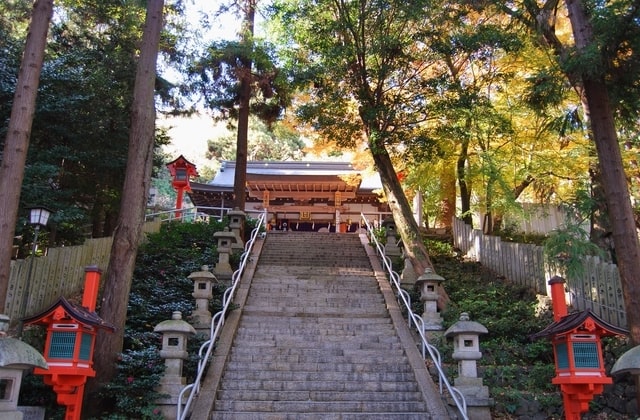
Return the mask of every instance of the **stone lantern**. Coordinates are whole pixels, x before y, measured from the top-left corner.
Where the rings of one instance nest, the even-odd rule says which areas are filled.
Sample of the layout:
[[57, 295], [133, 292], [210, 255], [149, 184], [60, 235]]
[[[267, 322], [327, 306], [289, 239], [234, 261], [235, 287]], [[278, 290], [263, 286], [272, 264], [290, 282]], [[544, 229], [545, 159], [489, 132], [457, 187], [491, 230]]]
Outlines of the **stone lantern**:
[[396, 242], [396, 226], [393, 218], [389, 215], [382, 223], [382, 227], [385, 228], [386, 234], [385, 255], [392, 257], [396, 257], [401, 255], [401, 251]]
[[20, 340], [7, 337], [6, 334], [9, 324], [9, 317], [0, 313], [0, 418], [4, 420], [23, 420], [23, 413], [17, 409], [20, 388], [24, 370], [36, 367], [43, 369], [47, 369], [47, 364], [45, 359], [39, 352], [29, 345]]
[[454, 350], [452, 356], [454, 360], [458, 361], [458, 376], [454, 380], [454, 385], [464, 396], [468, 408], [469, 418], [476, 420], [491, 420], [489, 407], [493, 402], [489, 395], [488, 387], [483, 385], [483, 380], [477, 375], [477, 362], [482, 356], [479, 345], [479, 335], [488, 333], [487, 329], [481, 324], [470, 320], [468, 313], [462, 313], [458, 321], [445, 331], [445, 337], [453, 339]]
[[233, 272], [233, 270], [230, 264], [230, 256], [232, 252], [232, 246], [235, 240], [235, 234], [229, 231], [228, 226], [222, 231], [214, 232], [214, 237], [217, 241], [218, 262], [215, 267], [214, 272], [217, 278], [222, 281], [231, 280]]
[[442, 330], [442, 319], [437, 307], [439, 296], [438, 290], [441, 284], [445, 279], [441, 276], [433, 272], [431, 268], [427, 267], [424, 272], [416, 281], [416, 286], [421, 293], [420, 298], [424, 305], [424, 309], [422, 317], [424, 321], [424, 326], [425, 330]]
[[165, 371], [160, 383], [158, 390], [159, 393], [168, 395], [170, 397], [160, 398], [157, 402], [165, 418], [176, 418], [177, 414], [177, 406], [179, 394], [186, 384], [186, 380], [182, 375], [183, 361], [188, 358], [187, 345], [187, 337], [195, 335], [196, 333], [195, 329], [186, 322], [182, 320], [181, 312], [175, 311], [172, 315], [172, 319], [160, 322], [154, 329], [154, 332], [158, 332], [162, 334], [162, 347], [160, 353], [161, 358], [165, 359]]
[[217, 282], [217, 278], [209, 271], [209, 267], [205, 265], [201, 267], [201, 271], [191, 273], [188, 278], [192, 280], [194, 284], [194, 290], [192, 295], [195, 299], [196, 304], [196, 308], [191, 315], [191, 321], [195, 329], [208, 335], [210, 331], [210, 326], [212, 318], [212, 314], [209, 310], [209, 303], [213, 296], [212, 288]]
[[416, 277], [416, 273], [410, 258], [406, 254], [403, 249], [404, 266], [401, 275], [401, 286], [408, 289], [412, 289], [415, 287], [417, 278]]
[[640, 345], [634, 347], [622, 354], [620, 358], [615, 362], [611, 370], [611, 374], [616, 374], [629, 373], [633, 375], [640, 375]]
[[246, 214], [242, 211], [236, 207], [231, 211], [228, 212], [227, 215], [229, 219], [229, 227], [231, 231], [234, 235], [235, 239], [231, 246], [235, 250], [244, 250], [244, 226], [246, 218]]

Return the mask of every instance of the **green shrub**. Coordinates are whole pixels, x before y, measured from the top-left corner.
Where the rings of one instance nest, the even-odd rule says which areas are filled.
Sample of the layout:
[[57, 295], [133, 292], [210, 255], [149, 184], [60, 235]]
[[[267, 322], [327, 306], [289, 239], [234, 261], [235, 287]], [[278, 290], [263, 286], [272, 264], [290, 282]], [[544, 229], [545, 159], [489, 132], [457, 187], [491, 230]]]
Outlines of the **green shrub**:
[[112, 381], [101, 388], [100, 395], [105, 401], [111, 401], [109, 412], [101, 414], [99, 419], [143, 419], [147, 420], [158, 419], [164, 419], [155, 402], [161, 395], [156, 390], [164, 371], [164, 363], [159, 354], [158, 347], [154, 346], [138, 350], [125, 350], [119, 357], [117, 375]]

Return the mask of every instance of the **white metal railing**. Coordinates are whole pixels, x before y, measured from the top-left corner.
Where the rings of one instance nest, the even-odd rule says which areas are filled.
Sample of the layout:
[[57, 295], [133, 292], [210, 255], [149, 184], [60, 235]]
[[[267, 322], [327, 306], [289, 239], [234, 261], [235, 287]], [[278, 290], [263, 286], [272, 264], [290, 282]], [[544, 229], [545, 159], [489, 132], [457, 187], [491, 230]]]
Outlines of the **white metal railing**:
[[375, 246], [377, 255], [381, 258], [381, 261], [387, 273], [390, 283], [397, 293], [397, 297], [404, 305], [407, 312], [408, 323], [410, 328], [414, 326], [421, 339], [422, 351], [422, 356], [425, 360], [428, 353], [438, 372], [439, 382], [438, 380], [440, 394], [443, 394], [443, 387], [445, 387], [462, 416], [463, 420], [468, 420], [466, 400], [461, 392], [450, 384], [442, 367], [441, 356], [437, 348], [430, 344], [425, 334], [425, 324], [423, 319], [412, 311], [411, 299], [409, 293], [405, 290], [401, 288], [401, 282], [400, 275], [393, 270], [391, 258], [385, 255], [385, 248], [377, 239], [372, 227], [364, 216], [363, 219], [365, 222], [370, 240]]
[[[234, 296], [247, 264], [254, 244], [266, 222], [266, 213], [262, 213], [257, 219], [256, 225], [252, 231], [250, 238], [245, 244], [243, 252], [241, 256], [239, 268], [233, 273], [230, 287], [225, 290], [222, 301], [222, 309], [212, 317], [210, 333], [210, 338], [201, 345], [199, 352], [199, 359], [197, 373], [196, 377], [193, 383], [186, 386], [182, 389], [179, 395], [177, 405], [177, 419], [182, 420], [186, 419], [191, 407], [192, 402], [200, 390], [201, 381], [206, 367], [209, 362], [217, 340], [225, 323], [225, 315], [230, 310]], [[183, 405], [185, 394], [189, 393], [187, 400]]]
[[[177, 220], [187, 222], [203, 221], [204, 222], [208, 221], [212, 218], [219, 221], [223, 219], [231, 209], [230, 208], [197, 206], [195, 207], [189, 207], [178, 209], [171, 209], [145, 214], [145, 221], [152, 221], [158, 219], [165, 221], [172, 221]], [[263, 211], [254, 211], [246, 210], [245, 213], [257, 215], [257, 217], [264, 213]]]
[[184, 222], [194, 222], [198, 221], [207, 222], [211, 217], [221, 221], [225, 214], [218, 216], [213, 216], [211, 213], [218, 208], [210, 207], [187, 207], [180, 209], [176, 209], [164, 210], [146, 214], [144, 217], [145, 222], [148, 222], [159, 219], [166, 223], [174, 220], [178, 220]]

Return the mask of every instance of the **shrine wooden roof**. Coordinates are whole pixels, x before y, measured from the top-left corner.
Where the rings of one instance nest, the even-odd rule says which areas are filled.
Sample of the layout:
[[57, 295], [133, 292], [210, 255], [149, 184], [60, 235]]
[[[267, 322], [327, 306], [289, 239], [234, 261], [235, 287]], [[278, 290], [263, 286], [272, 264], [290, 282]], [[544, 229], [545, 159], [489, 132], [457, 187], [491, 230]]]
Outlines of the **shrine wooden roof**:
[[[325, 203], [334, 202], [337, 198], [352, 203], [378, 203], [381, 184], [378, 174], [366, 175], [361, 171], [354, 169], [350, 163], [342, 162], [270, 161], [253, 161], [247, 163], [247, 202], [262, 202], [266, 195], [274, 205], [285, 202], [304, 203]], [[190, 197], [195, 206], [202, 207], [220, 205], [221, 201], [233, 199], [233, 188], [235, 173], [235, 161], [224, 161], [219, 171], [211, 182], [205, 184], [192, 182]]]

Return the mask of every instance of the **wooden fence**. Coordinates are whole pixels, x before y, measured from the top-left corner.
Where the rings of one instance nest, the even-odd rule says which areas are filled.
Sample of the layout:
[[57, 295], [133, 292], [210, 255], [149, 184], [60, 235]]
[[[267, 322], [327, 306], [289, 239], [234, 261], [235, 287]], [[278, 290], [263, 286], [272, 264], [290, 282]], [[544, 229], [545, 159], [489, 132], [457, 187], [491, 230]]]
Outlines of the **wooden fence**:
[[[113, 237], [87, 239], [83, 245], [54, 248], [48, 248], [46, 256], [12, 261], [7, 295], [7, 299], [4, 303], [4, 312], [0, 311], [10, 317], [13, 324], [17, 323], [21, 318], [33, 315], [47, 308], [58, 300], [60, 296], [70, 297], [80, 294], [83, 289], [85, 268], [94, 265], [103, 270], [103, 278], [108, 265]], [[145, 222], [144, 233], [157, 232], [161, 221]], [[29, 288], [26, 298], [26, 305], [23, 304], [28, 281]]]
[[[21, 317], [33, 315], [51, 305], [61, 296], [69, 297], [81, 291], [84, 283], [84, 270], [86, 266], [94, 265], [103, 270], [107, 268], [113, 237], [95, 239], [89, 239], [83, 245], [54, 248], [48, 249], [46, 256], [12, 261], [7, 296], [4, 313], [10, 316], [12, 323], [17, 322]], [[24, 314], [22, 310], [27, 282], [29, 283]]]
[[[534, 245], [508, 242], [503, 242], [499, 237], [484, 235], [480, 229], [474, 229], [457, 218], [453, 221], [453, 245], [461, 250], [466, 257], [480, 263], [513, 283], [528, 287], [540, 294], [549, 296], [547, 281], [554, 273], [550, 273], [543, 256], [543, 247]], [[627, 323], [620, 279], [616, 265], [604, 262], [596, 257], [586, 257], [584, 275], [580, 278], [567, 278], [568, 302], [573, 308], [580, 310], [588, 309], [604, 320], [619, 327], [627, 328]]]

